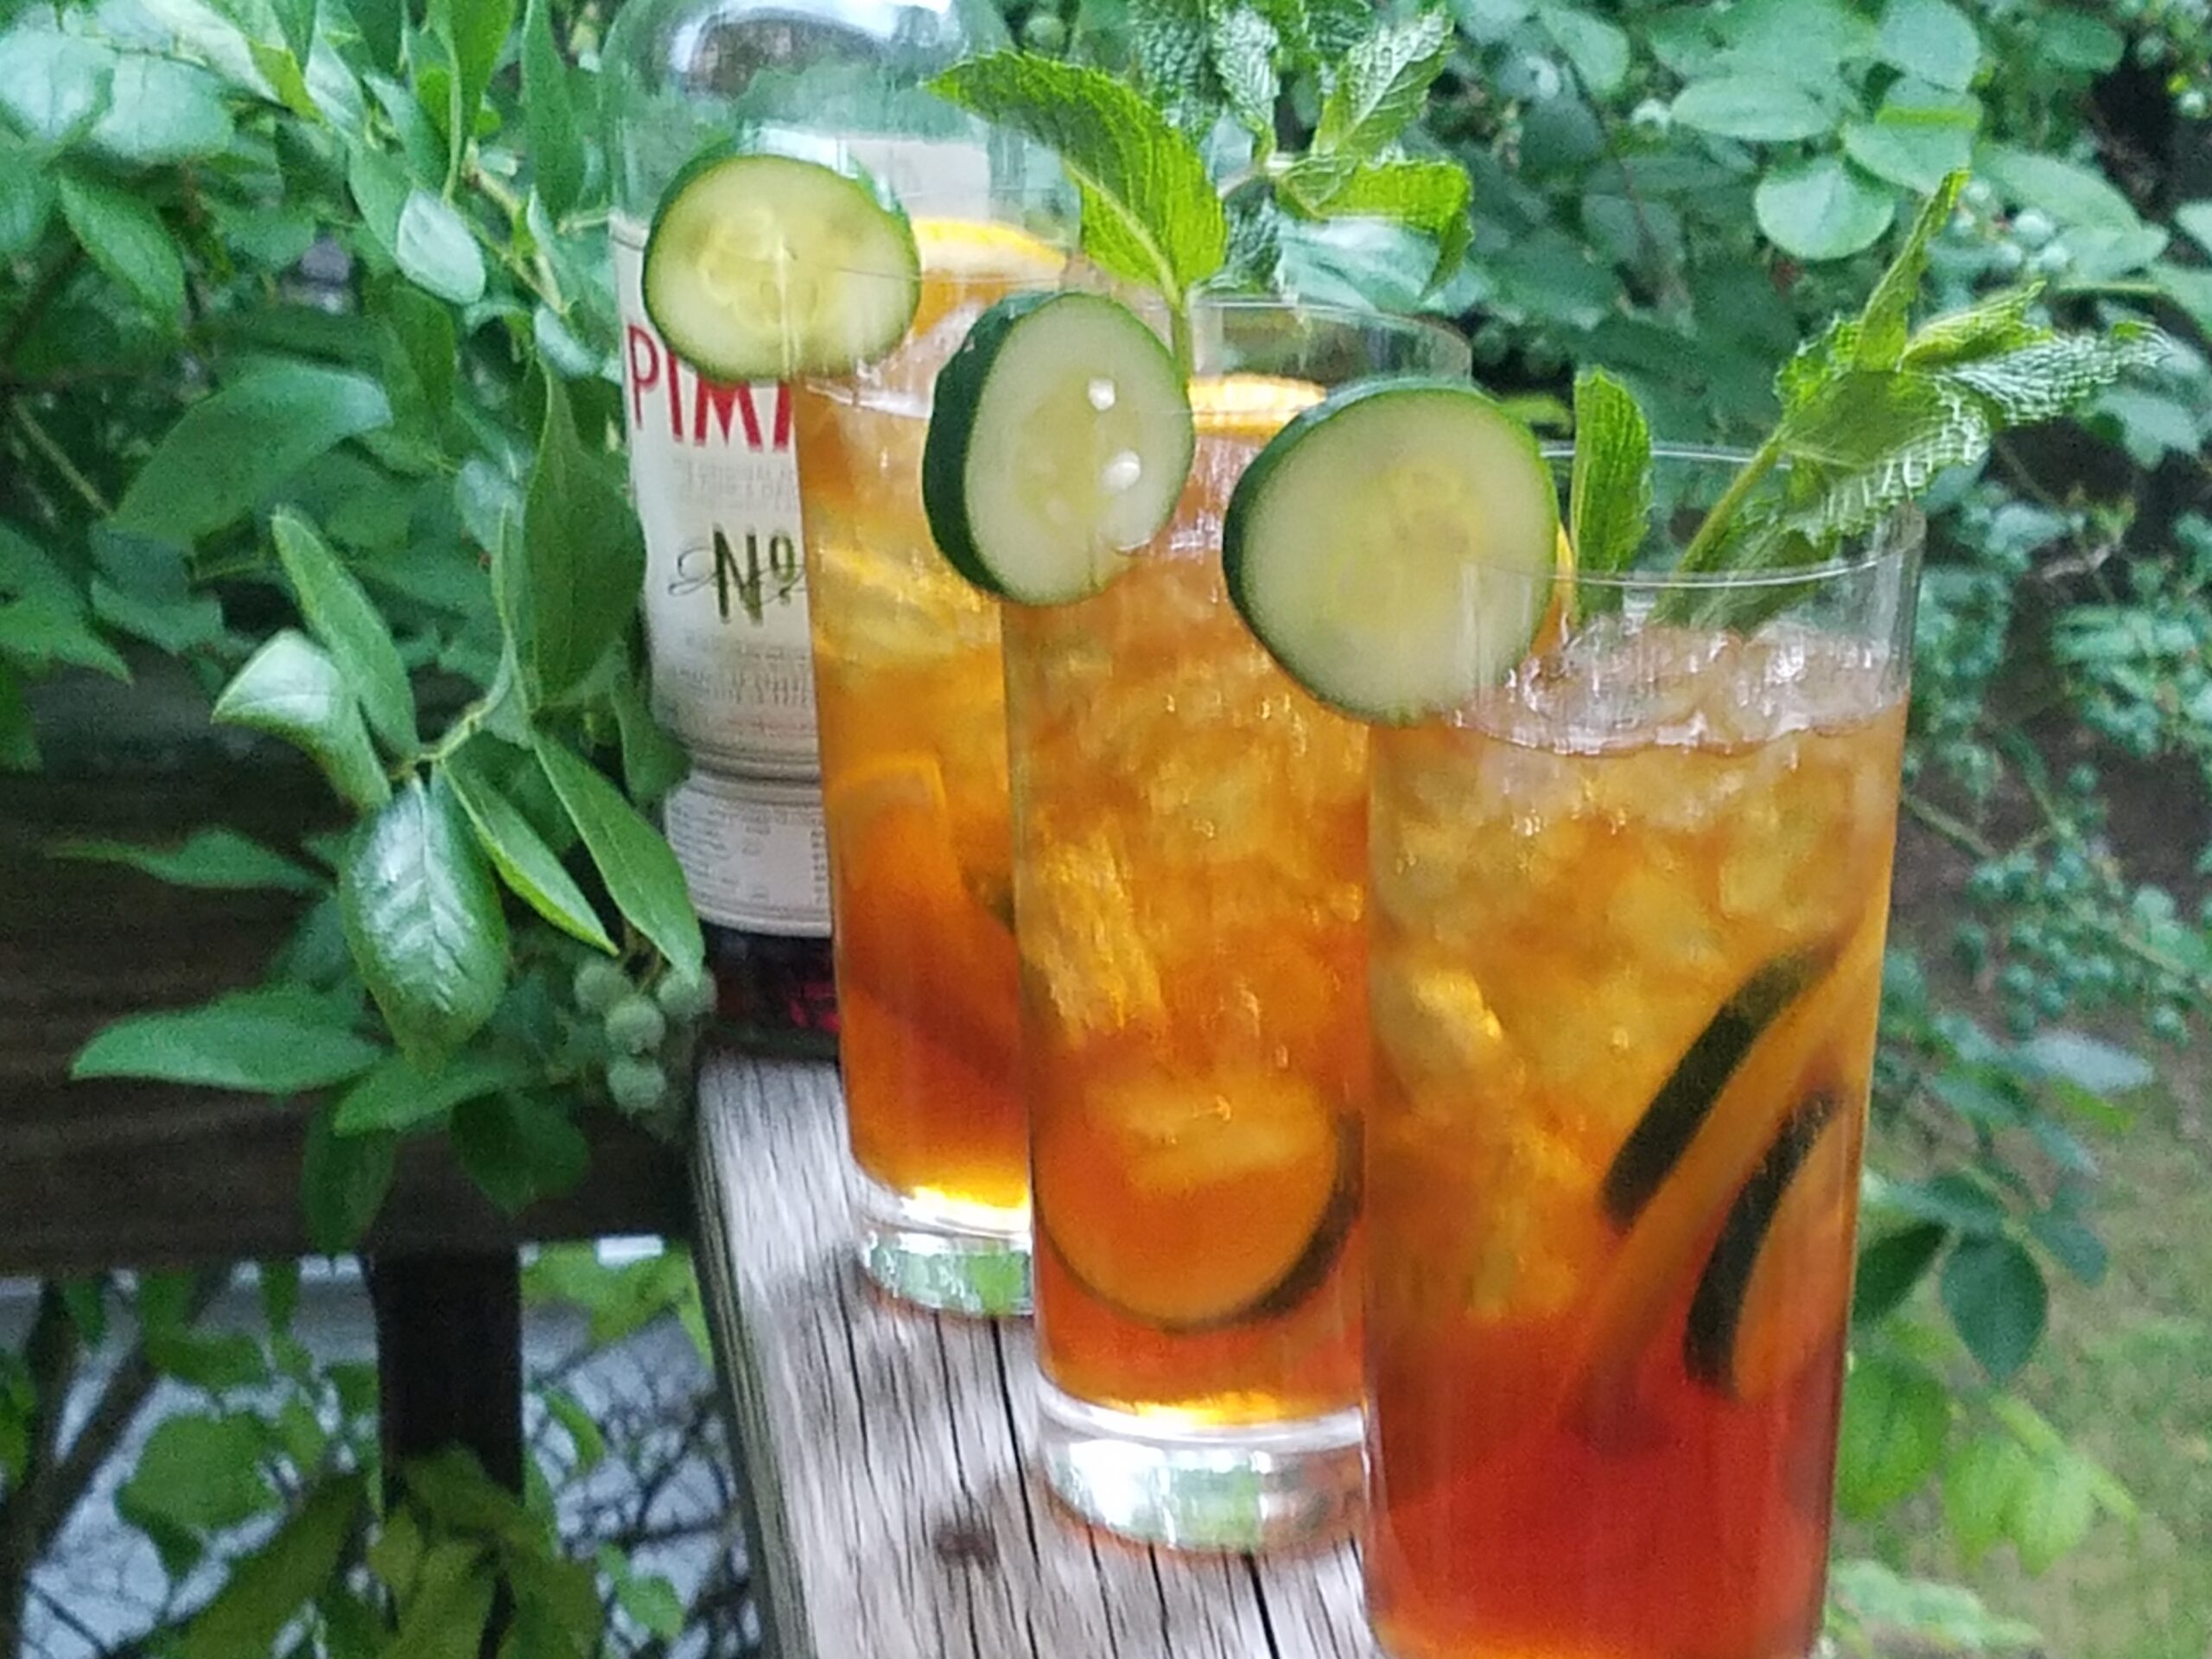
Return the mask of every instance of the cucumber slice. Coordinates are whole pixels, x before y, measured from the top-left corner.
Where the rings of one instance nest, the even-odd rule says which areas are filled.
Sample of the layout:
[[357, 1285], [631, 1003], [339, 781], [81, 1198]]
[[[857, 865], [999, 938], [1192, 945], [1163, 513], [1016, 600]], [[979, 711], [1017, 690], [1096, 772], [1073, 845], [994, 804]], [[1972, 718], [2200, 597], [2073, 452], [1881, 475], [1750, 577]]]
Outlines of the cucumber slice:
[[920, 264], [911, 226], [863, 174], [789, 156], [717, 149], [696, 158], [674, 179], [656, 214], [645, 251], [642, 283], [647, 313], [673, 351], [710, 378], [726, 381], [774, 380], [804, 373], [841, 374], [889, 353], [904, 338], [921, 298]]
[[1474, 387], [1461, 383], [1399, 378], [1355, 382], [1288, 423], [1239, 479], [1224, 522], [1224, 556], [1229, 593], [1249, 627], [1291, 676], [1322, 700], [1360, 719], [1394, 725], [1451, 711], [1524, 658], [1551, 602], [1558, 531], [1557, 486], [1530, 431]]
[[938, 378], [922, 467], [923, 502], [937, 544], [957, 570], [987, 593], [1033, 606], [1070, 602], [1101, 590], [1169, 520], [1188, 475], [1196, 442], [1187, 390], [1172, 356], [1145, 323], [1117, 302], [1091, 294], [1055, 291], [1011, 296], [984, 313]]

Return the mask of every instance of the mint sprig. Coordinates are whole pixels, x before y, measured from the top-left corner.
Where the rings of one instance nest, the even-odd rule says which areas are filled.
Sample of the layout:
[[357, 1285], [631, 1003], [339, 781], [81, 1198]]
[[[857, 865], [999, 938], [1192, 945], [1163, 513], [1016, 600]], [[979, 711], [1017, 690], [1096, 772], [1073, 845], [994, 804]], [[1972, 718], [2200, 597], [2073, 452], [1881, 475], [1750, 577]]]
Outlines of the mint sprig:
[[[1137, 90], [1097, 69], [1007, 51], [961, 63], [930, 84], [945, 99], [1056, 149], [1083, 195], [1084, 251], [1109, 271], [1160, 292], [1180, 321], [1191, 293], [1209, 282], [1272, 287], [1280, 268], [1278, 229], [1283, 213], [1310, 219], [1364, 217], [1394, 219], [1431, 236], [1439, 248], [1432, 283], [1457, 271], [1471, 237], [1468, 175], [1455, 163], [1408, 156], [1399, 146], [1447, 60], [1455, 31], [1446, 12], [1432, 8], [1396, 22], [1380, 22], [1363, 0], [1128, 0]], [[1300, 155], [1276, 152], [1276, 115], [1287, 86], [1303, 78], [1319, 92], [1320, 106], [1313, 143]], [[1249, 137], [1249, 158], [1217, 195], [1199, 149], [1231, 120]]]
[[1182, 342], [1190, 293], [1221, 270], [1228, 251], [1229, 227], [1223, 205], [1195, 145], [1140, 94], [1102, 70], [1012, 51], [1001, 51], [958, 63], [927, 84], [937, 95], [1055, 150], [1080, 193], [1084, 251], [1107, 271], [1155, 290], [1166, 301]]
[[[1643, 541], [1650, 516], [1652, 495], [1652, 441], [1647, 418], [1627, 388], [1601, 370], [1589, 370], [1578, 376], [1574, 391], [1574, 452], [1570, 486], [1570, 531], [1579, 575], [1610, 575], [1630, 567]], [[1618, 588], [1600, 585], [1578, 593], [1578, 608], [1586, 614], [1614, 607], [1620, 597]]]
[[1782, 417], [1686, 548], [1681, 568], [1689, 573], [1785, 569], [1827, 558], [1843, 539], [1866, 532], [1923, 492], [1947, 467], [1980, 464], [2002, 430], [2065, 415], [2132, 371], [2157, 364], [2168, 350], [2163, 336], [2147, 326], [2124, 324], [2102, 334], [2067, 334], [2034, 318], [2035, 289], [2014, 289], [1912, 329], [1910, 316], [1934, 237], [1948, 221], [1967, 175], [1952, 174], [1926, 205], [1895, 260], [1856, 319], [1837, 321], [1786, 364], [1776, 381]]

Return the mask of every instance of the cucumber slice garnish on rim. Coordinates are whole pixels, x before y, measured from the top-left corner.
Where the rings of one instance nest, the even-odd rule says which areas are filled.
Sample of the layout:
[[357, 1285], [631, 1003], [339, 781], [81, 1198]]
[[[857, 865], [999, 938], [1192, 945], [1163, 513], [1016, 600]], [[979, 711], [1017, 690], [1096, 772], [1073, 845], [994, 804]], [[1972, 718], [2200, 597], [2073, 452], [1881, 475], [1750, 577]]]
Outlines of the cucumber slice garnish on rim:
[[648, 315], [677, 355], [714, 378], [734, 381], [782, 379], [800, 373], [840, 374], [887, 353], [902, 340], [920, 301], [920, 264], [911, 226], [860, 170], [785, 155], [721, 149], [700, 156], [681, 171], [664, 194], [649, 233], [644, 257], [643, 291]]
[[1553, 598], [1558, 534], [1557, 487], [1532, 433], [1471, 385], [1399, 378], [1355, 383], [1294, 418], [1266, 447], [1239, 479], [1223, 527], [1228, 593], [1249, 626], [1290, 675], [1321, 700], [1365, 721], [1396, 724], [1450, 711], [1524, 659]]
[[986, 312], [938, 377], [921, 474], [927, 521], [943, 554], [969, 581], [997, 595], [1033, 606], [1068, 602], [1099, 591], [1170, 518], [1188, 474], [1196, 441], [1186, 386], [1166, 347], [1138, 316], [1112, 300], [1094, 294], [1056, 291], [1014, 295]]

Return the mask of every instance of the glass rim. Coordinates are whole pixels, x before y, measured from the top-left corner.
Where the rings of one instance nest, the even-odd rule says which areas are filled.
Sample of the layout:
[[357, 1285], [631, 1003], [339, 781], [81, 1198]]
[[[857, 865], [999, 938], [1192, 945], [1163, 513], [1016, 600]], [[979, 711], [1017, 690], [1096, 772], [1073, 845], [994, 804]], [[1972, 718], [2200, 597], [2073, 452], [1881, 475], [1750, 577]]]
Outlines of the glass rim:
[[[1909, 501], [1892, 510], [1874, 525], [1853, 538], [1856, 549], [1816, 563], [1752, 570], [1723, 569], [1691, 572], [1663, 569], [1600, 573], [1553, 569], [1541, 578], [1551, 586], [1584, 586], [1626, 593], [1662, 591], [1743, 591], [1800, 586], [1839, 579], [1903, 561], [1923, 550], [1927, 527], [1925, 514], [1916, 503]], [[1652, 447], [1652, 461], [1741, 470], [1754, 459], [1752, 452], [1723, 445], [1656, 441]], [[1539, 442], [1540, 457], [1555, 467], [1572, 463], [1576, 449], [1571, 440]], [[1506, 567], [1485, 561], [1495, 570]]]

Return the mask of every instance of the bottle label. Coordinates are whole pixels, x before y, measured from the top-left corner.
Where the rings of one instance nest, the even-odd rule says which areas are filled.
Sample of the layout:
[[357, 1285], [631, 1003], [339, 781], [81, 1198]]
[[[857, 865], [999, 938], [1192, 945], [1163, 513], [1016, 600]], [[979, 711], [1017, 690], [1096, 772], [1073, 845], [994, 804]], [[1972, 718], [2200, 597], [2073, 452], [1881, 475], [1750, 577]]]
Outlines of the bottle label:
[[641, 279], [645, 226], [618, 213], [611, 227], [622, 332], [623, 388], [633, 493], [647, 550], [645, 603], [656, 714], [695, 756], [719, 766], [795, 778], [815, 775], [818, 764], [791, 397], [788, 385], [722, 384], [703, 378], [675, 358], [645, 313]]
[[694, 906], [703, 920], [739, 931], [797, 938], [828, 938], [831, 931], [826, 835], [818, 787], [804, 782], [731, 777], [696, 772], [669, 794], [663, 807], [664, 830], [684, 872]]

